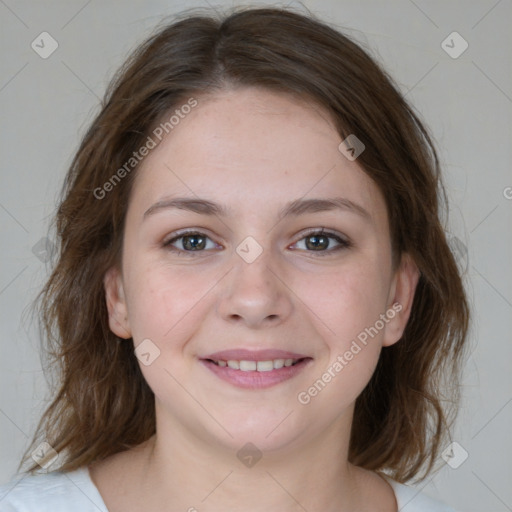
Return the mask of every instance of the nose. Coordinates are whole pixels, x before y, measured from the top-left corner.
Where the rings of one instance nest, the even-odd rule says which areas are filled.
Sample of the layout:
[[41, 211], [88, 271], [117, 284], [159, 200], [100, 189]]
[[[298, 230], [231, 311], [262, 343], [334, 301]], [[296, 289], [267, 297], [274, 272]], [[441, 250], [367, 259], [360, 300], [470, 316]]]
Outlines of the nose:
[[248, 263], [235, 255], [235, 268], [227, 276], [218, 305], [218, 312], [225, 321], [234, 324], [241, 324], [253, 329], [276, 326], [285, 321], [290, 315], [293, 309], [292, 292], [286, 285], [283, 273], [275, 263], [270, 261], [267, 251], [263, 252], [253, 263]]

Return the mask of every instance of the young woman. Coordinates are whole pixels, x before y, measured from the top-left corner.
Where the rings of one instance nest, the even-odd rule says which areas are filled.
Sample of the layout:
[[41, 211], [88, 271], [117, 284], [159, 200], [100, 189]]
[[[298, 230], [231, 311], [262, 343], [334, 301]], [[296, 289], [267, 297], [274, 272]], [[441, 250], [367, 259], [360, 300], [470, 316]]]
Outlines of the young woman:
[[60, 371], [61, 381], [23, 460], [33, 466], [0, 490], [1, 510], [204, 511], [391, 511], [452, 511], [404, 483], [423, 479], [436, 469], [454, 411], [443, 408], [450, 392], [456, 400], [458, 377], [468, 325], [468, 310], [463, 284], [439, 219], [444, 198], [436, 152], [425, 128], [382, 69], [356, 43], [319, 20], [282, 9], [238, 9], [223, 18], [188, 15], [160, 29], [131, 56], [109, 87], [102, 109], [85, 136], [68, 173], [56, 219], [60, 256], [42, 295], [41, 314], [47, 334], [48, 351]]

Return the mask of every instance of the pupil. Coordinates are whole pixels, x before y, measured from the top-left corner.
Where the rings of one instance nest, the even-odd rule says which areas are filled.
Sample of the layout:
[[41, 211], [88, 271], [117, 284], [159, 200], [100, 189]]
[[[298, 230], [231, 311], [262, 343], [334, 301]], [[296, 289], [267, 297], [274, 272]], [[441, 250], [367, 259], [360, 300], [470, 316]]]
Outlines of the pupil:
[[203, 237], [196, 235], [189, 235], [184, 238], [184, 245], [185, 249], [191, 250], [195, 250], [204, 248], [205, 241], [204, 237]]
[[[317, 236], [318, 235], [314, 235], [309, 237], [306, 239], [306, 247], [316, 249], [320, 248], [324, 248], [324, 249], [328, 247], [328, 239], [327, 237], [323, 235]], [[308, 243], [311, 239], [312, 243]]]

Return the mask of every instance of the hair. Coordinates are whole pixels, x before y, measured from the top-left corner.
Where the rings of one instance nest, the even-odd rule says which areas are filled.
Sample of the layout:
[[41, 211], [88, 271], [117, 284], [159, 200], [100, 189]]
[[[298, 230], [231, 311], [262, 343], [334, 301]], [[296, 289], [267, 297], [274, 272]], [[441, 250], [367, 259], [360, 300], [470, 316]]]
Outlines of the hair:
[[96, 192], [145, 143], [153, 128], [190, 97], [199, 98], [227, 89], [254, 87], [298, 96], [328, 112], [342, 139], [353, 133], [366, 145], [356, 162], [375, 181], [386, 201], [395, 267], [405, 252], [410, 255], [420, 272], [410, 317], [400, 342], [383, 349], [373, 376], [356, 401], [349, 447], [349, 462], [364, 468], [385, 473], [401, 483], [414, 478], [421, 480], [435, 469], [437, 458], [456, 416], [459, 398], [459, 383], [469, 319], [469, 308], [460, 270], [449, 247], [441, 218], [447, 203], [438, 157], [429, 133], [390, 77], [360, 44], [313, 16], [279, 8], [236, 8], [222, 16], [212, 12], [182, 16], [157, 28], [153, 35], [137, 47], [109, 84], [100, 110], [84, 136], [66, 176], [54, 222], [59, 250], [52, 272], [36, 300], [48, 365], [58, 377], [58, 387], [51, 391], [53, 399], [44, 412], [21, 462], [31, 462], [30, 473], [38, 469], [29, 454], [44, 439], [59, 453], [59, 471], [68, 472], [140, 444], [155, 434], [154, 394], [142, 376], [132, 343], [116, 336], [109, 327], [103, 279], [108, 269], [120, 264], [125, 216], [137, 166], [99, 199]]

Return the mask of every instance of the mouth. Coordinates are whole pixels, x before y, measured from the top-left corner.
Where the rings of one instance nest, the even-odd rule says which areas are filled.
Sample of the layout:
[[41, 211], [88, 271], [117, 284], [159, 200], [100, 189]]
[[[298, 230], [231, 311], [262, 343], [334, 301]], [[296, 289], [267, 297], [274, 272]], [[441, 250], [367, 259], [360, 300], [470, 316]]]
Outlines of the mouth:
[[264, 389], [286, 381], [296, 376], [313, 361], [312, 357], [281, 351], [264, 351], [252, 352], [244, 350], [218, 352], [200, 360], [200, 362], [219, 378], [237, 387], [248, 389]]
[[265, 372], [276, 370], [285, 367], [295, 366], [299, 362], [305, 360], [306, 358], [295, 359], [289, 358], [287, 359], [278, 359], [261, 361], [249, 360], [213, 360], [209, 359], [205, 360], [215, 364], [220, 367], [228, 367], [234, 370], [246, 372], [250, 371]]

